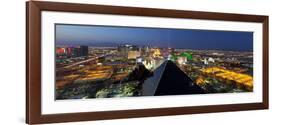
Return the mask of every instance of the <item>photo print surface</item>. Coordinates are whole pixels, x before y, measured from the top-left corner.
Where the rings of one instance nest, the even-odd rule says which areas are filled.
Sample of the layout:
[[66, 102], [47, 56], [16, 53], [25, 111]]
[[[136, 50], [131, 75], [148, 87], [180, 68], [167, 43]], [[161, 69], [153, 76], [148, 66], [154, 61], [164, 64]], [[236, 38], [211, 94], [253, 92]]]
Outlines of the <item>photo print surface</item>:
[[111, 26], [64, 24], [55, 24], [55, 100], [76, 99], [109, 98], [126, 97], [151, 96], [177, 95], [200, 94], [225, 93], [230, 93], [253, 92], [253, 32], [184, 29], [160, 28]]

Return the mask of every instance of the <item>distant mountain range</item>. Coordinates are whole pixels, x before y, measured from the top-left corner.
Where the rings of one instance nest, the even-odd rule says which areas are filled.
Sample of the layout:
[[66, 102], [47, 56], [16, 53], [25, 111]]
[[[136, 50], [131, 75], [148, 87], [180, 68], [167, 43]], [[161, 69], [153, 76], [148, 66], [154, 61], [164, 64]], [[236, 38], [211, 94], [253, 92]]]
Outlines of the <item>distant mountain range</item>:
[[104, 42], [93, 42], [95, 43], [91, 42], [92, 43], [88, 42], [81, 42], [81, 45], [80, 43], [78, 44], [64, 45], [66, 44], [59, 44], [59, 43], [55, 45], [59, 47], [60, 46], [79, 46], [83, 45], [88, 46], [103, 47], [115, 47], [123, 43], [118, 43]]
[[[94, 42], [90, 41], [92, 42], [78, 42], [70, 44], [66, 44], [68, 45], [58, 42], [56, 43], [56, 47], [72, 47], [84, 45], [84, 46], [101, 47], [116, 47], [120, 45], [129, 44], [140, 46], [148, 46], [153, 47], [168, 48], [163, 46], [149, 45], [144, 45], [141, 43], [135, 44], [137, 43], [123, 42]], [[194, 47], [184, 48], [178, 47], [178, 48], [171, 46], [169, 47], [179, 49], [184, 49], [201, 50], [210, 50], [225, 51], [229, 51], [246, 52], [254, 52], [252, 51], [237, 50], [231, 49], [226, 49], [220, 48], [222, 49], [217, 49], [209, 48], [211, 49], [203, 48]]]

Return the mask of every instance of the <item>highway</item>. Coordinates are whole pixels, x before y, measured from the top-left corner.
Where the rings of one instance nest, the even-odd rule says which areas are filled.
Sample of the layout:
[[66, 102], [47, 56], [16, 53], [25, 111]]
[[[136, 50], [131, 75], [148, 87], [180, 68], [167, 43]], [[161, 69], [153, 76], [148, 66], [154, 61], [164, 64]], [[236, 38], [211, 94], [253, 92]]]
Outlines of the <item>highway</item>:
[[100, 58], [110, 55], [112, 54], [103, 54], [105, 55], [101, 55], [97, 57], [95, 57], [85, 60], [73, 63], [73, 64], [63, 67], [64, 68], [68, 68], [78, 65], [92, 61], [97, 59]]

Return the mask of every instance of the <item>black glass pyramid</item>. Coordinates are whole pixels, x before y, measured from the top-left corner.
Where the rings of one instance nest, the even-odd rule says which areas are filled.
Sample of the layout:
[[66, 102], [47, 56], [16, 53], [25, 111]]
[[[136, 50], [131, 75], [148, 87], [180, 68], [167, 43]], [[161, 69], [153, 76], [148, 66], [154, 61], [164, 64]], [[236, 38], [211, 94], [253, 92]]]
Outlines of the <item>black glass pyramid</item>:
[[193, 82], [176, 64], [169, 60], [167, 60], [156, 69], [154, 70], [153, 75], [153, 76], [145, 80], [145, 81], [142, 86], [142, 95], [144, 96], [148, 96], [167, 95], [177, 95], [196, 94], [205, 94], [204, 90], [197, 85], [193, 83]]

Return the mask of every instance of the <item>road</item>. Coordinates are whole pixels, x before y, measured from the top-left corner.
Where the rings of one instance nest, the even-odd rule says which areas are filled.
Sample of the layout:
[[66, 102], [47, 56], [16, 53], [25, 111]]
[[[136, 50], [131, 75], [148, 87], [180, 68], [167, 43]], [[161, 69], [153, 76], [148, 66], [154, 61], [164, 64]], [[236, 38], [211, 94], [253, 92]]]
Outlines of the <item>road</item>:
[[64, 67], [62, 68], [68, 68], [78, 65], [92, 61], [97, 59], [100, 58], [110, 55], [112, 54], [105, 54], [103, 55], [99, 55], [101, 56], [91, 58], [86, 60], [80, 61]]

